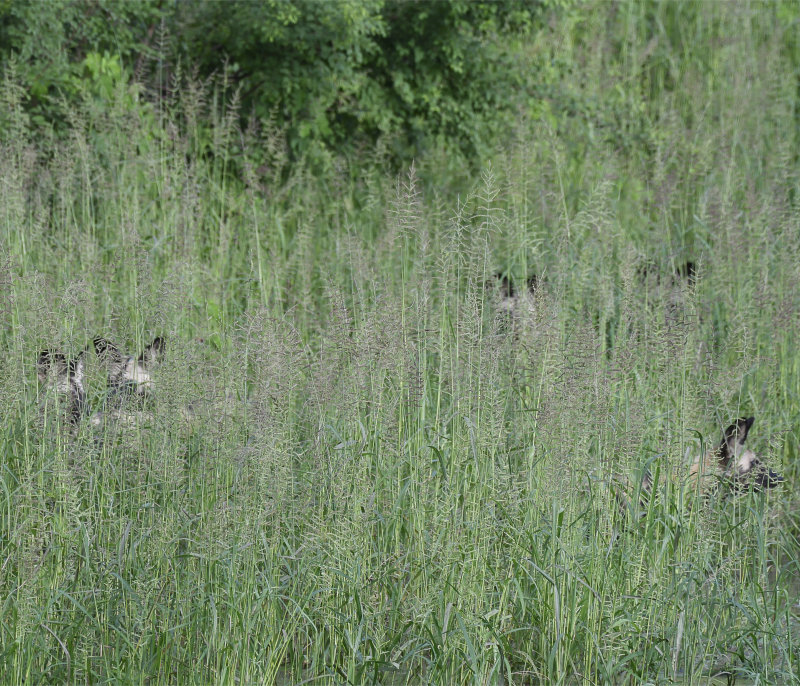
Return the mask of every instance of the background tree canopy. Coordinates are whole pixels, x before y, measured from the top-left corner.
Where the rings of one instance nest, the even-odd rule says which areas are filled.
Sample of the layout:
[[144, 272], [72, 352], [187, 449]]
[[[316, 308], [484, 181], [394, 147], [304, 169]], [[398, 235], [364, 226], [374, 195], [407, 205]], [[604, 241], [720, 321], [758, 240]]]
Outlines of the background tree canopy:
[[202, 79], [222, 74], [239, 95], [243, 116], [270, 122], [285, 134], [291, 160], [306, 156], [317, 162], [326, 160], [331, 152], [350, 152], [379, 145], [392, 160], [406, 162], [434, 143], [475, 161], [492, 143], [494, 134], [506, 128], [536, 82], [547, 78], [546, 70], [533, 68], [530, 53], [524, 62], [521, 38], [540, 28], [551, 0], [484, 2], [459, 1], [425, 3], [379, 0], [216, 2], [167, 3], [157, 0], [132, 3], [115, 0], [58, 0], [44, 4], [7, 0], [0, 5], [0, 54], [4, 67], [12, 66], [27, 95], [27, 110], [41, 123], [59, 127], [66, 118], [66, 108], [89, 91], [97, 95], [109, 81], [137, 78], [152, 96], [172, 87], [177, 73], [189, 71]]

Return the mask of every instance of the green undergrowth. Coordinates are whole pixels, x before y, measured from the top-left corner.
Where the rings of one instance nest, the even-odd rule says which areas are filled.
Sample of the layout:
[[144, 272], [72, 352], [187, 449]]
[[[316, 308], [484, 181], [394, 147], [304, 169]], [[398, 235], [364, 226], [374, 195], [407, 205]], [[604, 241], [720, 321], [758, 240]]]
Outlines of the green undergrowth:
[[[69, 138], [41, 136], [26, 119], [10, 76], [1, 90], [10, 123], [0, 146], [0, 340], [0, 403], [0, 680], [4, 683], [464, 684], [798, 682], [800, 356], [797, 53], [780, 8], [676, 2], [638, 13], [634, 6], [587, 5], [581, 24], [554, 28], [544, 49], [580, 70], [550, 101], [551, 116], [521, 118], [480, 177], [464, 179], [438, 150], [398, 178], [351, 162], [324, 179], [284, 165], [278, 133], [238, 130], [236, 109], [188, 80], [170, 102], [133, 108], [128, 95], [75, 111]], [[69, 424], [62, 407], [36, 386], [36, 358], [44, 348], [76, 356], [87, 346], [87, 398], [92, 413], [106, 402], [106, 377], [90, 346], [100, 335], [135, 355], [158, 334], [168, 346], [136, 426]], [[719, 441], [724, 427], [743, 415], [757, 418], [746, 444], [786, 480], [770, 493], [735, 492], [724, 483], [698, 494], [686, 477], [689, 462]], [[504, 311], [497, 272], [510, 276], [520, 294], [535, 273], [538, 288], [520, 299], [513, 316]], [[253, 170], [247, 150], [272, 150], [273, 168]], [[636, 497], [647, 470], [658, 476], [652, 496]]]

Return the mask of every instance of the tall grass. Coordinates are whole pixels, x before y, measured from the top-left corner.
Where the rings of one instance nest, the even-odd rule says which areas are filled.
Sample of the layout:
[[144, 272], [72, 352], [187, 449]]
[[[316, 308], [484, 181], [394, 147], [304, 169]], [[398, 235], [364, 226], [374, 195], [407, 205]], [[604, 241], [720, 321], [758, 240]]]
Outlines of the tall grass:
[[[466, 193], [434, 155], [397, 178], [347, 165], [327, 180], [285, 169], [280, 135], [239, 131], [236, 106], [187, 81], [159, 108], [130, 111], [125, 99], [76, 111], [67, 140], [34, 135], [11, 76], [1, 90], [9, 122], [0, 146], [1, 391], [4, 422], [0, 444], [0, 673], [3, 683], [705, 683], [714, 676], [763, 683], [798, 682], [800, 358], [794, 346], [800, 331], [796, 11], [789, 5], [687, 3], [582, 6], [534, 47], [577, 70], [547, 102], [554, 115], [521, 122]], [[37, 351], [55, 347], [75, 356], [98, 334], [134, 353], [159, 334], [168, 341], [146, 420], [133, 430], [108, 423], [100, 433], [85, 422], [75, 431], [36, 388]], [[731, 419], [756, 415], [749, 443], [787, 481], [773, 492], [696, 498], [683, 478], [686, 461], [717, 442]], [[520, 284], [534, 272], [542, 285], [512, 320], [502, 313], [493, 275], [502, 270]], [[648, 501], [620, 508], [612, 483], [618, 474], [634, 491], [646, 469], [668, 476]], [[101, 408], [105, 392], [104, 372], [90, 355], [89, 401]], [[273, 152], [269, 168], [253, 169], [247, 149], [267, 146]], [[688, 259], [699, 265], [696, 285], [673, 276]]]

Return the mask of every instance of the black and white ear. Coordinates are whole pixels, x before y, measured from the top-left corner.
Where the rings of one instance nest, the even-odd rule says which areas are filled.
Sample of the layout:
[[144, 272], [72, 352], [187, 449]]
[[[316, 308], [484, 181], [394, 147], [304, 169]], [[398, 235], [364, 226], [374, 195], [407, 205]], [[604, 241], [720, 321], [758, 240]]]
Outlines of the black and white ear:
[[676, 269], [676, 275], [680, 277], [687, 282], [688, 285], [692, 285], [695, 283], [697, 276], [697, 270], [696, 263], [690, 260], [680, 265]]
[[754, 416], [747, 418], [741, 418], [727, 428], [724, 433], [723, 440], [720, 446], [720, 451], [722, 456], [726, 461], [738, 454], [740, 447], [744, 445], [748, 434], [754, 422]]
[[86, 360], [85, 349], [75, 359], [70, 361], [69, 366], [69, 378], [73, 404], [72, 413], [72, 420], [77, 421], [87, 411], [85, 382]]
[[38, 378], [43, 384], [46, 380], [51, 364], [52, 353], [48, 350], [44, 350], [39, 353], [36, 365]]
[[495, 273], [495, 278], [499, 286], [501, 297], [504, 299], [512, 298], [514, 295], [514, 288], [507, 274], [501, 272]]
[[114, 345], [106, 339], [101, 337], [98, 337], [93, 340], [94, 347], [97, 355], [100, 360], [117, 362], [122, 360], [122, 355], [115, 345]]
[[69, 362], [69, 373], [72, 384], [83, 392], [84, 387], [85, 371], [86, 367], [85, 358], [85, 350], [79, 354], [77, 358]]
[[157, 362], [162, 358], [165, 351], [165, 340], [161, 337], [156, 337], [149, 346], [145, 348], [140, 358], [141, 361], [147, 363]]

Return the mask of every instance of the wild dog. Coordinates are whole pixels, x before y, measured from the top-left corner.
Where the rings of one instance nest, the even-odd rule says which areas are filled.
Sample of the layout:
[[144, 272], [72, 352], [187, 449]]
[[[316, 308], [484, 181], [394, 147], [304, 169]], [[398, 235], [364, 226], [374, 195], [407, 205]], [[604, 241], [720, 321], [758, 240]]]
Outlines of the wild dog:
[[679, 264], [675, 269], [675, 275], [679, 277], [685, 281], [687, 285], [693, 286], [695, 284], [697, 277], [697, 267], [694, 261], [689, 260], [682, 264]]
[[85, 381], [85, 356], [86, 348], [76, 358], [68, 359], [61, 351], [51, 350], [45, 350], [40, 352], [37, 359], [37, 374], [40, 386], [46, 392], [52, 392], [66, 400], [67, 416], [74, 428], [88, 409], [86, 398]]
[[[776, 487], [784, 481], [783, 476], [769, 468], [752, 450], [746, 449], [744, 445], [754, 421], [754, 417], [738, 419], [725, 430], [720, 444], [701, 455], [694, 460], [682, 480], [688, 491], [706, 497], [712, 495], [718, 488], [726, 486], [734, 492], [742, 492], [746, 490], [762, 491]], [[652, 470], [648, 468], [642, 477], [640, 487], [634, 489], [631, 481], [624, 483], [618, 478], [614, 478], [614, 493], [622, 513], [631, 507], [631, 502], [640, 504], [640, 513], [645, 509], [654, 489], [656, 479], [653, 474]], [[658, 483], [665, 483], [667, 478], [662, 475], [658, 479]]]
[[524, 289], [519, 291], [508, 275], [502, 272], [497, 272], [494, 277], [494, 281], [499, 297], [496, 308], [511, 321], [512, 327], [516, 326], [519, 321], [532, 311], [534, 303], [534, 298], [540, 286], [540, 281], [535, 274], [526, 279]]
[[692, 259], [674, 266], [670, 274], [664, 278], [660, 273], [657, 265], [652, 261], [646, 261], [637, 268], [636, 274], [647, 295], [648, 299], [652, 305], [662, 304], [664, 315], [664, 322], [667, 326], [674, 325], [685, 320], [688, 309], [687, 293], [691, 292], [696, 287], [698, 279], [698, 266]]
[[107, 370], [108, 392], [101, 410], [92, 415], [91, 422], [94, 426], [99, 426], [109, 419], [118, 423], [135, 425], [152, 420], [152, 413], [141, 408], [142, 402], [151, 396], [153, 388], [153, 375], [154, 367], [163, 357], [165, 350], [165, 340], [158, 336], [147, 346], [139, 356], [125, 355], [113, 344], [104, 338], [98, 337], [93, 342], [98, 358]]
[[155, 364], [162, 359], [165, 349], [165, 340], [158, 336], [147, 346], [139, 357], [122, 354], [118, 348], [106, 339], [99, 337], [93, 340], [96, 353], [101, 362], [106, 365], [108, 372], [108, 386], [113, 393], [146, 396], [152, 391], [152, 371]]
[[[702, 304], [695, 296], [700, 275], [698, 262], [688, 260], [674, 265], [665, 276], [654, 261], [641, 262], [636, 270], [636, 280], [645, 302], [638, 301], [641, 306], [628, 311], [631, 321], [632, 333], [637, 341], [643, 341], [643, 330], [649, 330], [663, 340], [663, 335], [676, 334], [678, 340], [689, 340], [685, 335], [697, 331], [703, 323]], [[705, 340], [694, 340], [694, 369], [696, 374], [708, 360], [708, 348]], [[636, 295], [631, 302], [638, 300]], [[651, 328], [650, 324], [657, 325]]]
[[708, 451], [692, 464], [689, 473], [690, 484], [695, 483], [699, 485], [701, 491], [708, 492], [710, 488], [702, 481], [710, 476], [713, 480], [712, 485], [716, 485], [721, 479], [727, 481], [737, 492], [751, 488], [756, 491], [773, 488], [783, 482], [783, 477], [763, 463], [751, 449], [745, 449], [744, 444], [754, 421], [754, 417], [739, 418], [724, 431], [722, 440], [717, 448]]
[[647, 260], [639, 265], [636, 271], [637, 276], [643, 284], [660, 285], [665, 282], [670, 286], [680, 286], [682, 285], [691, 286], [695, 285], [698, 275], [697, 265], [695, 261], [691, 260], [676, 265], [668, 279], [663, 279], [659, 272], [657, 264], [651, 260]]

